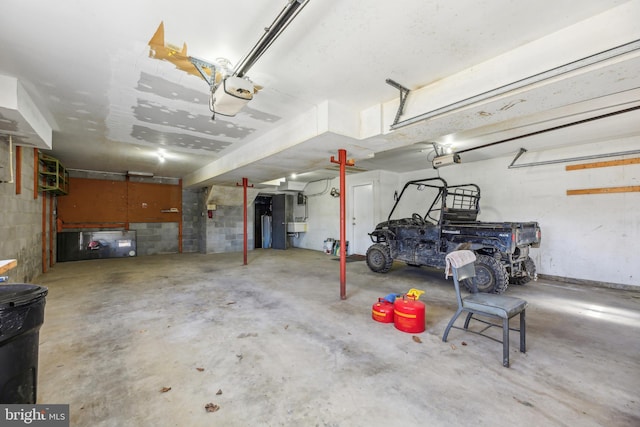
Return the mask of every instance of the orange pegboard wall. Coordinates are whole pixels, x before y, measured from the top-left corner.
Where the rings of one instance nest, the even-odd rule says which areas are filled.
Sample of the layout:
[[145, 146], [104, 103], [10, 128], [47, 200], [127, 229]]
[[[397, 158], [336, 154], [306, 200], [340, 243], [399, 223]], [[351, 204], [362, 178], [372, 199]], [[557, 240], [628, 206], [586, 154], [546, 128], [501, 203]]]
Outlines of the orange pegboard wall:
[[181, 218], [182, 204], [181, 196], [182, 192], [179, 185], [174, 185], [130, 182], [128, 190], [128, 222], [180, 222]]
[[58, 217], [67, 225], [75, 223], [117, 223], [140, 222], [180, 222], [182, 206], [182, 193], [180, 185], [159, 184], [79, 178], [70, 178], [69, 194], [58, 198]]

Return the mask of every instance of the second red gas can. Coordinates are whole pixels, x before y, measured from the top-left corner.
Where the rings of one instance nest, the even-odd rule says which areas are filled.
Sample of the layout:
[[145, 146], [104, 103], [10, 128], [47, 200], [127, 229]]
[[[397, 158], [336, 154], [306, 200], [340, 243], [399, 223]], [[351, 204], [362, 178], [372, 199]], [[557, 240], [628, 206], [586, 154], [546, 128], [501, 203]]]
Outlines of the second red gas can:
[[397, 298], [394, 303], [394, 325], [399, 330], [410, 333], [420, 333], [425, 331], [425, 304], [417, 299], [405, 295], [401, 298]]

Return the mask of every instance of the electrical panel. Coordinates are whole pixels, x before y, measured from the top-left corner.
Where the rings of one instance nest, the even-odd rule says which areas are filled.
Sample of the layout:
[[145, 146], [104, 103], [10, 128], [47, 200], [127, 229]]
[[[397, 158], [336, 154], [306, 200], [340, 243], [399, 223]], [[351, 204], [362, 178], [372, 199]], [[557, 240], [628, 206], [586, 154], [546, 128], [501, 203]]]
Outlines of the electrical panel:
[[297, 193], [297, 204], [300, 205], [305, 205], [306, 203], [306, 197], [302, 192], [298, 192], [300, 193]]

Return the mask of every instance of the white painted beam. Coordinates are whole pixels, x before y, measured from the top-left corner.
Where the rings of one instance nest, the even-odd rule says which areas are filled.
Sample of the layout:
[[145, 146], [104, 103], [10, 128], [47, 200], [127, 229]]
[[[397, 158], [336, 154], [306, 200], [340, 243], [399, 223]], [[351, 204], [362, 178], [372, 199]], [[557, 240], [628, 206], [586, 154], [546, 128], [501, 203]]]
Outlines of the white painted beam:
[[34, 102], [24, 88], [16, 78], [8, 76], [0, 75], [0, 116], [13, 123], [4, 122], [0, 121], [0, 134], [10, 134], [14, 136], [14, 142], [18, 145], [27, 145], [45, 149], [52, 149], [52, 128]]

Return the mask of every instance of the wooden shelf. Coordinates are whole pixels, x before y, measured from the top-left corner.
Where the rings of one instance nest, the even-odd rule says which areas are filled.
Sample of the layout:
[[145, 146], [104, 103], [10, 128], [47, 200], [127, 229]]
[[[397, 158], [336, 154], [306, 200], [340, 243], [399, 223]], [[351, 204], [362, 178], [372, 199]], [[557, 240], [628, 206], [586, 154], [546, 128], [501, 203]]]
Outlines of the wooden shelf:
[[43, 192], [50, 192], [57, 195], [66, 195], [69, 191], [69, 176], [67, 170], [62, 166], [58, 160], [43, 153], [40, 153], [39, 172], [40, 177], [39, 190]]
[[593, 188], [585, 189], [581, 189], [567, 190], [566, 193], [568, 196], [575, 195], [598, 194], [618, 193], [631, 192], [640, 192], [640, 186], [623, 186], [621, 187]]

